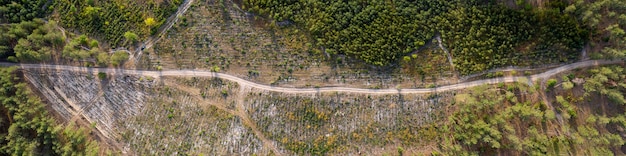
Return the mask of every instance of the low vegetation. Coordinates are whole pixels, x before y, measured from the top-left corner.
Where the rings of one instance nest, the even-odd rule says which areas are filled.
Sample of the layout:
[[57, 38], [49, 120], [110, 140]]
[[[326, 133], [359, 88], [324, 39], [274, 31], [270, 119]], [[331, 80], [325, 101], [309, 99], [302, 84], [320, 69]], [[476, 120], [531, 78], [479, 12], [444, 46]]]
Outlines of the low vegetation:
[[442, 104], [454, 94], [450, 92], [427, 95], [382, 95], [378, 96], [361, 94], [331, 93], [316, 94], [314, 98], [309, 95], [293, 95], [277, 93], [263, 93], [251, 93], [247, 95], [248, 112], [259, 128], [267, 138], [274, 140], [291, 153], [298, 155], [347, 155], [361, 152], [366, 155], [379, 155], [391, 149], [393, 153], [397, 146], [403, 146], [408, 150], [414, 151], [430, 144], [423, 136], [433, 129], [421, 128], [430, 123], [439, 120], [442, 114], [433, 110], [443, 109]]

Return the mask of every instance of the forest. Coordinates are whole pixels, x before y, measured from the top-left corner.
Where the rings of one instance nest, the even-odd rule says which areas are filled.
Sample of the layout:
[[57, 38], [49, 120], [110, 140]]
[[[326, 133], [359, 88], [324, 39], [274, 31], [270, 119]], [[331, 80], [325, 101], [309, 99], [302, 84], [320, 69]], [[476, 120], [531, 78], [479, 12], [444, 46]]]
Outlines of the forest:
[[[416, 51], [435, 36], [440, 35], [452, 54], [455, 67], [462, 75], [499, 67], [513, 65], [528, 66], [569, 62], [577, 60], [583, 47], [590, 40], [602, 40], [594, 38], [601, 35], [605, 41], [613, 43], [614, 48], [602, 50], [604, 52], [619, 56], [624, 54], [623, 45], [623, 32], [626, 16], [623, 9], [626, 5], [618, 0], [605, 0], [592, 2], [576, 1], [572, 2], [557, 0], [548, 1], [541, 7], [536, 7], [524, 1], [518, 1], [513, 5], [507, 5], [494, 1], [427, 0], [421, 1], [317, 1], [244, 0], [243, 8], [273, 20], [274, 26], [281, 27], [295, 26], [306, 32], [313, 39], [315, 48], [332, 55], [347, 55], [371, 65], [386, 66], [398, 64], [399, 59]], [[611, 22], [616, 23], [600, 29], [597, 24]], [[611, 31], [610, 35], [602, 34]], [[609, 15], [610, 19], [601, 15]]]
[[183, 0], [141, 1], [91, 0], [55, 0], [54, 7], [58, 14], [61, 26], [74, 29], [91, 37], [96, 37], [107, 42], [111, 47], [115, 47], [128, 45], [132, 45], [135, 41], [123, 38], [127, 32], [136, 34], [140, 40], [144, 39], [150, 35], [154, 34], [170, 15], [174, 13]]
[[[546, 103], [534, 95], [544, 92], [536, 87], [530, 87], [524, 84], [504, 84], [489, 86], [476, 87], [465, 93], [457, 94], [454, 99], [452, 112], [448, 114], [447, 121], [435, 125], [441, 128], [435, 136], [440, 143], [439, 147], [445, 155], [493, 155], [497, 153], [513, 155], [616, 155], [624, 152], [620, 149], [624, 145], [623, 130], [626, 126], [626, 118], [624, 92], [626, 92], [626, 72], [622, 66], [607, 66], [593, 69], [583, 72], [569, 74], [557, 79], [550, 79], [546, 89], [546, 93], [550, 102]], [[575, 79], [585, 79], [582, 83]]]
[[112, 53], [106, 52], [99, 42], [84, 35], [77, 36], [70, 33], [61, 33], [56, 25], [56, 22], [52, 21], [46, 22], [41, 19], [37, 18], [30, 21], [25, 21], [18, 23], [13, 23], [6, 25], [0, 25], [0, 59], [18, 62], [45, 62], [63, 60], [66, 62], [75, 62], [85, 66], [107, 66], [111, 64], [115, 66], [119, 65], [128, 59], [128, 53], [124, 51], [119, 51]]
[[396, 2], [374, 1], [290, 1], [268, 0], [244, 0], [244, 8], [262, 15], [266, 15], [277, 21], [292, 21], [304, 30], [308, 31], [315, 41], [317, 46], [321, 46], [324, 52], [331, 54], [346, 54], [360, 59], [369, 64], [381, 66], [388, 65], [404, 54], [414, 51], [434, 35], [434, 28], [429, 26], [434, 15], [440, 13], [439, 9], [428, 9], [432, 8], [446, 8], [443, 1], [419, 1], [415, 2], [401, 1]]
[[455, 65], [463, 74], [486, 70], [498, 67], [514, 65], [519, 66], [524, 66], [559, 63], [575, 60], [579, 57], [579, 53], [586, 41], [585, 35], [589, 33], [580, 27], [575, 18], [566, 14], [560, 14], [559, 10], [549, 9], [513, 10], [500, 6], [472, 6], [470, 7], [462, 7], [452, 11], [440, 18], [439, 28], [445, 43], [451, 51]]
[[22, 21], [29, 21], [35, 18], [41, 18], [52, 11], [52, 7], [46, 7], [51, 6], [50, 3], [52, 1], [42, 0], [21, 0], [17, 1], [15, 0], [0, 0], [0, 23], [18, 23]]
[[88, 137], [89, 130], [84, 128], [76, 128], [73, 124], [64, 125], [58, 124], [52, 116], [46, 111], [45, 106], [39, 98], [29, 89], [27, 84], [23, 83], [23, 79], [19, 77], [20, 71], [13, 67], [8, 68], [0, 68], [0, 83], [2, 88], [0, 90], [0, 111], [2, 114], [0, 117], [0, 154], [3, 155], [97, 155], [100, 151], [98, 143], [92, 140]]

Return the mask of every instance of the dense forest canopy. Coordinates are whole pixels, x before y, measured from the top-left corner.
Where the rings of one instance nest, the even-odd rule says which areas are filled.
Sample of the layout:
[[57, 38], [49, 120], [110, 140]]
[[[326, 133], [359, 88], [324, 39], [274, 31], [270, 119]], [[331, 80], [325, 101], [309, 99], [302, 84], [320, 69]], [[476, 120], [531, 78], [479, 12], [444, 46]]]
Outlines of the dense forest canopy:
[[472, 6], [451, 11], [440, 18], [439, 30], [454, 56], [454, 63], [462, 73], [469, 73], [509, 65], [538, 65], [542, 64], [566, 62], [577, 59], [589, 33], [581, 28], [575, 18], [566, 14], [561, 14], [558, 10], [548, 9], [522, 10], [514, 10], [501, 6]]
[[52, 1], [44, 0], [0, 0], [0, 23], [18, 23], [22, 21], [29, 21], [35, 18], [42, 18], [53, 9], [49, 6]]
[[81, 128], [77, 129], [71, 125], [65, 127], [57, 124], [55, 121], [45, 109], [45, 105], [29, 89], [25, 83], [19, 82], [23, 79], [17, 76], [19, 72], [16, 67], [10, 68], [0, 68], [0, 103], [0, 135], [0, 154], [5, 155], [98, 155], [99, 151], [99, 144], [87, 138], [87, 130]]
[[404, 54], [412, 52], [421, 46], [434, 35], [434, 30], [429, 19], [442, 12], [440, 8], [447, 8], [445, 1], [419, 1], [415, 2], [401, 1], [392, 2], [386, 1], [273, 1], [265, 1], [245, 0], [245, 8], [263, 15], [267, 15], [278, 21], [292, 21], [301, 26], [310, 33], [317, 43], [326, 53], [335, 54], [347, 54], [361, 59], [370, 64], [382, 66], [390, 64]]
[[[279, 23], [295, 23], [295, 26], [307, 31], [314, 40], [318, 49], [330, 54], [344, 54], [362, 60], [366, 63], [379, 66], [385, 66], [397, 63], [399, 59], [415, 51], [439, 33], [452, 54], [455, 67], [462, 75], [508, 65], [534, 65], [575, 61], [579, 58], [581, 50], [592, 34], [598, 33], [594, 25], [590, 25], [587, 18], [599, 17], [585, 10], [599, 10], [606, 7], [617, 10], [616, 6], [626, 6], [621, 2], [614, 0], [593, 1], [593, 5], [604, 5], [596, 7], [585, 6], [589, 2], [577, 1], [572, 2], [557, 0], [546, 1], [541, 7], [534, 7], [524, 1], [518, 1], [512, 5], [505, 5], [505, 2], [471, 0], [471, 1], [450, 0], [396, 1], [318, 1], [245, 0], [243, 8], [270, 18]], [[626, 19], [622, 11], [609, 11], [609, 15]], [[610, 29], [621, 29], [624, 24], [611, 26]]]

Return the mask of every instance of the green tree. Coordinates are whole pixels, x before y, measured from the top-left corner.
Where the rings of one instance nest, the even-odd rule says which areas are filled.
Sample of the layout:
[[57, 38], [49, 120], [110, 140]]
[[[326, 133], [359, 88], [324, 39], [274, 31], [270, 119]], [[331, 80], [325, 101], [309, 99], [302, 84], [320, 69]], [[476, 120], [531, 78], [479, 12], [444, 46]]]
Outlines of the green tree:
[[129, 59], [129, 54], [127, 52], [121, 51], [120, 51], [113, 53], [113, 54], [110, 58], [111, 64], [115, 66], [121, 65], [124, 62]]
[[555, 79], [548, 79], [546, 83], [547, 83], [547, 87], [550, 88], [554, 88], [555, 84], [556, 86], [557, 80]]
[[144, 22], [146, 26], [148, 26], [149, 28], [153, 28], [152, 27], [157, 25], [157, 22], [154, 18], [150, 17], [148, 18], [146, 18]]
[[101, 53], [98, 53], [97, 58], [96, 57], [97, 63], [101, 66], [105, 66], [109, 64], [110, 57], [107, 53], [103, 52], [99, 52]]
[[0, 23], [17, 23], [25, 21], [29, 21], [36, 18], [41, 18], [51, 11], [44, 7], [48, 1], [46, 0], [39, 0], [17, 1], [18, 0], [12, 1], [5, 0], [0, 2]]
[[136, 42], [138, 40], [138, 36], [135, 33], [131, 32], [126, 32], [125, 31], [124, 36], [126, 39], [128, 41], [132, 43]]
[[0, 123], [0, 135], [3, 136], [0, 142], [0, 154], [5, 155], [97, 155], [99, 148], [97, 143], [86, 138], [87, 134], [82, 130], [78, 130], [67, 128], [62, 128], [56, 125], [56, 121], [49, 115], [40, 99], [35, 96], [28, 88], [26, 84], [20, 82], [20, 77], [14, 75], [17, 68], [13, 67], [11, 68], [0, 68], [0, 102], [0, 112], [4, 112], [7, 114], [0, 116], [1, 121], [10, 121], [9, 123]]

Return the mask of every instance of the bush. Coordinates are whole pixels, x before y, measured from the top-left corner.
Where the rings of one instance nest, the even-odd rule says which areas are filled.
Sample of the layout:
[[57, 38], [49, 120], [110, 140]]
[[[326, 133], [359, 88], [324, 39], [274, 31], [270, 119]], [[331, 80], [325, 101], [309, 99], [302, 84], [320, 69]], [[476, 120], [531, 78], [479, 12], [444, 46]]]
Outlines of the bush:
[[436, 85], [434, 84], [430, 84], [426, 87], [429, 88], [436, 88]]
[[211, 70], [209, 71], [214, 72], [220, 72], [220, 67], [216, 66], [211, 67]]
[[107, 74], [102, 72], [99, 72], [97, 75], [98, 78], [102, 80], [106, 78], [107, 76]]
[[130, 55], [126, 52], [122, 51], [117, 51], [119, 52], [115, 52], [111, 57], [110, 60], [112, 65], [117, 66], [121, 64], [127, 60], [128, 60], [129, 56]]
[[224, 89], [221, 91], [221, 93], [223, 96], [227, 96], [228, 94], [228, 90]]
[[157, 25], [157, 21], [153, 18], [152, 17], [148, 18], [144, 21], [145, 25], [149, 27], [153, 27], [153, 26]]
[[568, 82], [563, 82], [562, 85], [563, 89], [566, 90], [572, 89], [574, 86], [575, 85], [571, 82], [567, 81]]
[[547, 82], [547, 87], [550, 88], [554, 88], [555, 84], [556, 86], [557, 80], [555, 79], [548, 79]]
[[[308, 30], [311, 35], [316, 41], [314, 47], [325, 47], [326, 53], [333, 55], [345, 54], [364, 61], [366, 63], [378, 66], [384, 66], [392, 64], [402, 59], [407, 54], [416, 50], [434, 35], [434, 30], [426, 26], [440, 10], [441, 6], [435, 3], [423, 1], [410, 2], [406, 1], [396, 1], [393, 8], [383, 1], [371, 1], [362, 5], [355, 5], [347, 1], [327, 1], [315, 0], [303, 2], [296, 1], [292, 2], [275, 0], [261, 1], [245, 0], [243, 6], [251, 11], [268, 16], [277, 21], [284, 21], [288, 20], [304, 26], [304, 30]], [[429, 9], [436, 13], [425, 11]]]
[[124, 33], [124, 36], [126, 40], [132, 43], [136, 42], [138, 40], [138, 36], [134, 33], [132, 32], [128, 32], [128, 31]]
[[105, 52], [100, 52], [102, 53], [98, 53], [96, 60], [98, 64], [102, 66], [106, 66], [109, 62], [110, 60], [110, 56]]

